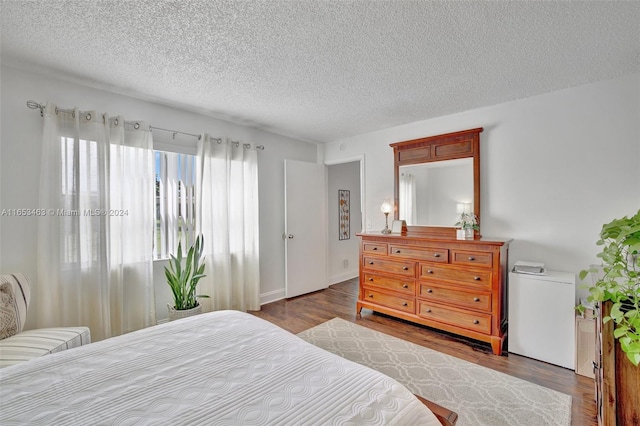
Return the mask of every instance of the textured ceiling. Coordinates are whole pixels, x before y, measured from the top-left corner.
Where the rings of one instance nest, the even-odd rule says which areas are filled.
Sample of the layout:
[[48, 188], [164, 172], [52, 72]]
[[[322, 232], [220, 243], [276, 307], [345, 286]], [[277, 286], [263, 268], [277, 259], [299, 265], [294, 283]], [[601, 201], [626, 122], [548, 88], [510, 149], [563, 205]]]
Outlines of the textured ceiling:
[[640, 1], [557, 2], [413, 1], [333, 1], [329, 0], [271, 1], [42, 1], [1, 1], [1, 50], [3, 62], [39, 67], [93, 85], [305, 140], [323, 142], [596, 81], [640, 72]]

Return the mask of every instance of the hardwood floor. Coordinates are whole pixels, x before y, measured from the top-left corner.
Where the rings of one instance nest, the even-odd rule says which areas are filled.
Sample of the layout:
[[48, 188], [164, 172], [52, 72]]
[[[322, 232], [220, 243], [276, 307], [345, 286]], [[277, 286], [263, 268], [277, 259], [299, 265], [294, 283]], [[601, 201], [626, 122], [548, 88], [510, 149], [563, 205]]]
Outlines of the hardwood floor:
[[449, 334], [363, 309], [361, 317], [356, 317], [356, 304], [358, 289], [358, 280], [354, 279], [330, 286], [328, 289], [286, 300], [281, 300], [263, 306], [261, 311], [251, 313], [269, 321], [295, 334], [334, 318], [339, 317], [365, 327], [412, 342], [419, 345], [523, 379], [572, 396], [572, 426], [597, 426], [596, 410], [594, 398], [595, 387], [593, 380], [576, 374], [573, 371], [513, 354], [498, 356], [492, 354], [490, 345]]

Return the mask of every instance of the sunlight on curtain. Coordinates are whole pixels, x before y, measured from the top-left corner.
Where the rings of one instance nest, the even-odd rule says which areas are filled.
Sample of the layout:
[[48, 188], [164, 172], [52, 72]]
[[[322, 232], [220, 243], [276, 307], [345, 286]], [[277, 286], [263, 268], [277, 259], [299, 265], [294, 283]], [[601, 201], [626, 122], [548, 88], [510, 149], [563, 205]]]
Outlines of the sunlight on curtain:
[[99, 340], [155, 324], [155, 308], [152, 274], [152, 256], [154, 195], [152, 140], [147, 126], [139, 125], [140, 130], [133, 129], [122, 117], [114, 118], [92, 112], [58, 113], [55, 105], [50, 104], [45, 108], [40, 193], [40, 207], [47, 210], [47, 215], [39, 217], [38, 236], [37, 322], [39, 327], [85, 325], [90, 327], [93, 341]]
[[225, 309], [248, 310], [260, 310], [260, 302], [258, 211], [258, 183], [257, 154], [254, 148], [248, 149], [228, 141], [219, 142], [204, 133], [198, 142], [196, 177], [196, 200], [197, 234], [202, 233], [204, 237], [204, 254], [206, 258], [205, 278], [199, 282], [199, 293], [209, 295], [211, 299], [200, 299], [204, 311]]
[[410, 173], [400, 173], [399, 196], [399, 209], [400, 215], [399, 219], [405, 219], [408, 226], [415, 225], [416, 215], [417, 217], [416, 200], [416, 191], [415, 176]]

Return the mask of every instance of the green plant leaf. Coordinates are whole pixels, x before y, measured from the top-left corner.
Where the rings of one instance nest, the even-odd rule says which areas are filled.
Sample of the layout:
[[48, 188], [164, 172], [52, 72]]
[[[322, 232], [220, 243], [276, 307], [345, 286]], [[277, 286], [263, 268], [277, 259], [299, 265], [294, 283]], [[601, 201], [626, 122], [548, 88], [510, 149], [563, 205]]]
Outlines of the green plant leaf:
[[640, 363], [640, 353], [633, 353], [627, 352], [626, 355], [627, 357], [630, 361], [633, 365], [634, 364], [637, 368]]
[[614, 334], [614, 338], [619, 339], [620, 339], [627, 334], [628, 328], [624, 327], [618, 327], [614, 329], [613, 334]]

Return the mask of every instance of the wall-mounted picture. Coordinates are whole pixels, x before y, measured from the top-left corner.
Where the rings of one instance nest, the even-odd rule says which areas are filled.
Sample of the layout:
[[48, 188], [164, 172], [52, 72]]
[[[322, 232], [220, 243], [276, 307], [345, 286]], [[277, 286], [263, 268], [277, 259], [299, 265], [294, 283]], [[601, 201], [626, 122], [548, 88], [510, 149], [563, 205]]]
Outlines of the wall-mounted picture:
[[346, 240], [350, 239], [350, 190], [338, 190], [339, 194], [339, 240]]

